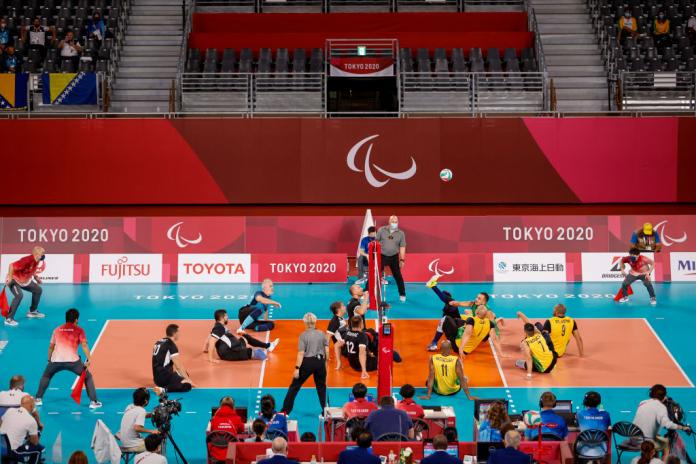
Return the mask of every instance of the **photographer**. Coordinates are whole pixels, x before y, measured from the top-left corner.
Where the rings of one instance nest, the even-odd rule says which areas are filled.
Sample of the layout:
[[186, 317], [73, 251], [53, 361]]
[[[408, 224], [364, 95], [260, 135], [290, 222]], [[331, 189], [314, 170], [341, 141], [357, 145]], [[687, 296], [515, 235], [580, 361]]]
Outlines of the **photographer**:
[[144, 427], [145, 419], [152, 416], [146, 412], [145, 407], [149, 404], [150, 394], [146, 387], [137, 388], [133, 393], [133, 403], [127, 407], [123, 415], [119, 433], [122, 451], [139, 453], [146, 450], [144, 441], [141, 437], [140, 433], [155, 434], [159, 434], [158, 429], [148, 429]]
[[665, 437], [659, 435], [658, 433], [661, 427], [670, 430], [682, 430], [689, 431], [690, 427], [677, 424], [670, 420], [667, 408], [665, 404], [668, 400], [666, 387], [660, 384], [656, 384], [649, 389], [649, 399], [641, 402], [637, 408], [633, 423], [642, 431], [645, 438], [654, 442], [657, 451], [662, 453], [663, 460], [667, 459], [669, 452], [669, 440]]
[[171, 324], [166, 327], [166, 337], [159, 340], [154, 344], [152, 359], [152, 364], [154, 383], [158, 386], [164, 388], [166, 392], [189, 392], [195, 385], [189, 377], [183, 364], [180, 359], [178, 349], [175, 342], [179, 339], [179, 326], [175, 324]]
[[146, 451], [136, 455], [134, 459], [134, 464], [167, 464], [167, 459], [160, 454], [162, 439], [160, 435], [156, 434], [149, 434], [144, 441]]

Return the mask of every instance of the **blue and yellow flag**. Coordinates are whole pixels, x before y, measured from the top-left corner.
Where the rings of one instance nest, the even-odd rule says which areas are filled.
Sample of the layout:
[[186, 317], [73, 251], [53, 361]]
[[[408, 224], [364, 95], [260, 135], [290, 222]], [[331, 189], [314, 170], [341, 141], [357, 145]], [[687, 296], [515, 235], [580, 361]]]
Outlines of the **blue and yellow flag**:
[[20, 74], [0, 74], [0, 110], [13, 110], [26, 109], [28, 105], [27, 89], [29, 73], [22, 73]]
[[97, 84], [96, 73], [91, 73], [81, 72], [79, 73], [44, 73], [42, 77], [43, 89], [43, 103], [55, 105], [97, 105]]

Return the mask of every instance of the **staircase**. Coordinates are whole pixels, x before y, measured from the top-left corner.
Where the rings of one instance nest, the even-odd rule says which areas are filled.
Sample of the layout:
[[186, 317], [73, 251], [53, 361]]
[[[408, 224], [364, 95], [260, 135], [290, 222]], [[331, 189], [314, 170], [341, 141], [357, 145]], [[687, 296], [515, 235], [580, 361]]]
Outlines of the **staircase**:
[[604, 66], [585, 0], [531, 0], [536, 16], [549, 77], [553, 79], [557, 98], [557, 111], [568, 112], [597, 112], [609, 110], [607, 73]]
[[176, 78], [183, 33], [181, 0], [133, 0], [127, 26], [124, 45], [112, 89], [110, 111], [138, 113], [145, 112], [167, 112], [169, 108], [169, 98], [172, 82]]

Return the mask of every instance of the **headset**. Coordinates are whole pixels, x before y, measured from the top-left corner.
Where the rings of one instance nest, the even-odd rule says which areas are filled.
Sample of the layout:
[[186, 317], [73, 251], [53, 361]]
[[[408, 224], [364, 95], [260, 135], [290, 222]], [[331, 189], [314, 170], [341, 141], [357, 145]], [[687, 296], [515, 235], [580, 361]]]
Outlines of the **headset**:
[[545, 407], [543, 404], [542, 398], [547, 394], [551, 394], [550, 395], [553, 399], [553, 404], [552, 408], [555, 408], [557, 404], [557, 399], [555, 395], [551, 392], [544, 392], [540, 398], [539, 402], [539, 406], [540, 408], [544, 408]]

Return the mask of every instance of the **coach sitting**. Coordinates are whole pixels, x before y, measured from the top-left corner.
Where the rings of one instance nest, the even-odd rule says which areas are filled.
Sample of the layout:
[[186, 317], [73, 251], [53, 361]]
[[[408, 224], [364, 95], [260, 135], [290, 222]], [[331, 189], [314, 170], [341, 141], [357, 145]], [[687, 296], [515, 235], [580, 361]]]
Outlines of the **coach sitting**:
[[272, 454], [274, 455], [270, 458], [261, 460], [258, 464], [297, 464], [297, 462], [287, 458], [288, 451], [288, 445], [286, 440], [282, 437], [278, 437], [273, 440], [271, 447]]
[[368, 432], [363, 430], [358, 436], [356, 442], [357, 446], [348, 448], [340, 453], [337, 464], [380, 464], [380, 458], [370, 452], [370, 448], [372, 444], [372, 435]]
[[520, 451], [518, 449], [521, 439], [520, 433], [514, 430], [509, 430], [504, 437], [505, 448], [491, 453], [487, 464], [528, 464], [532, 461], [531, 456]]
[[[553, 410], [556, 406], [557, 402], [556, 396], [552, 392], [548, 391], [542, 394], [540, 398], [540, 404], [542, 408], [540, 413], [542, 426], [541, 429], [542, 436], [547, 435], [552, 436], [558, 441], [564, 441], [568, 434], [568, 429], [565, 419], [554, 412]], [[529, 440], [533, 440], [538, 437], [539, 429], [528, 429], [526, 435]]]
[[448, 444], [447, 438], [444, 435], [440, 434], [434, 437], [432, 442], [435, 452], [431, 455], [421, 460], [421, 464], [462, 464], [462, 461], [456, 457], [451, 455], [447, 452]]
[[406, 412], [395, 408], [394, 398], [390, 396], [385, 396], [380, 399], [379, 403], [380, 409], [370, 413], [365, 422], [365, 428], [380, 442], [383, 435], [390, 434], [400, 434], [410, 439], [414, 438], [413, 422]]
[[9, 409], [2, 417], [2, 423], [0, 426], [0, 434], [6, 435], [9, 443], [8, 457], [22, 463], [39, 464], [44, 447], [39, 444], [39, 425], [36, 420], [32, 415], [35, 408], [35, 402], [32, 396], [26, 395], [21, 400], [21, 407]]

